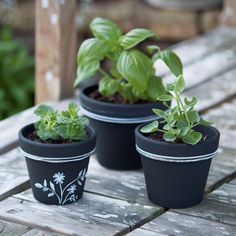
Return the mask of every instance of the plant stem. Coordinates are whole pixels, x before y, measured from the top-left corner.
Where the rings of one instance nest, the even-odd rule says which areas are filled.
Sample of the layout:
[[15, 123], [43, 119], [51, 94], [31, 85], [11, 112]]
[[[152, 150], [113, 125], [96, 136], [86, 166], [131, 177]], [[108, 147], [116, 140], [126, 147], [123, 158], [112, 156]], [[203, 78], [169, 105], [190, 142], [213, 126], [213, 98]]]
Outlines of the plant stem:
[[108, 77], [112, 78], [109, 74], [104, 71], [103, 69], [99, 68], [99, 72], [104, 76], [108, 76]]

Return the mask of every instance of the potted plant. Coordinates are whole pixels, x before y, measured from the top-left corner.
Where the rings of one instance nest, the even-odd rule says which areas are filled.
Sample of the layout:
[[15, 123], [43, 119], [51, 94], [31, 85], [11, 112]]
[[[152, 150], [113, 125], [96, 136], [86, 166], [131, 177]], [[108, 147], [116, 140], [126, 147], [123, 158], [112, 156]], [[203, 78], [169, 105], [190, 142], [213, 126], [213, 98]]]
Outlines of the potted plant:
[[95, 148], [96, 136], [94, 129], [89, 126], [87, 118], [79, 117], [78, 114], [78, 108], [76, 104], [70, 103], [68, 106], [68, 110], [60, 112], [47, 105], [41, 105], [33, 112], [41, 119], [37, 122], [24, 126], [19, 132], [19, 142], [21, 150], [26, 158], [26, 162], [30, 178], [32, 188], [35, 199], [43, 203], [60, 205], [72, 203], [81, 198], [83, 191], [86, 177], [86, 173], [88, 168], [89, 158], [94, 152]]
[[[135, 132], [136, 138], [136, 146], [137, 150], [141, 155], [145, 177], [148, 196], [151, 201], [156, 204], [164, 207], [173, 208], [181, 208], [190, 207], [201, 202], [203, 195], [212, 158], [216, 153], [218, 148], [220, 134], [218, 130], [211, 126], [209, 122], [201, 118], [195, 107], [197, 100], [196, 96], [190, 99], [186, 97], [181, 98], [181, 93], [184, 89], [185, 83], [181, 74], [175, 82], [166, 85], [166, 92], [156, 98], [170, 109], [165, 111], [154, 108], [153, 112], [162, 118], [146, 125], [142, 125], [136, 128]], [[177, 104], [171, 108], [166, 102], [173, 99]]]
[[[90, 118], [91, 125], [97, 130], [98, 135], [97, 142], [98, 146], [96, 152], [99, 163], [104, 166], [111, 169], [138, 169], [142, 167], [140, 159], [135, 149], [135, 142], [134, 131], [136, 126], [141, 123], [151, 121], [156, 118], [151, 112], [151, 107], [155, 106], [161, 109], [165, 109], [162, 103], [156, 100], [156, 96], [162, 94], [164, 90], [162, 79], [155, 75], [154, 61], [161, 58], [176, 76], [182, 74], [182, 65], [179, 59], [175, 53], [169, 50], [161, 51], [159, 47], [155, 45], [151, 45], [147, 46], [147, 52], [145, 53], [137, 49], [136, 45], [150, 37], [154, 37], [154, 33], [147, 29], [134, 29], [123, 35], [121, 31], [115, 23], [110, 20], [101, 18], [96, 18], [89, 24], [94, 37], [86, 40], [82, 43], [79, 49], [77, 59], [78, 66], [77, 71], [77, 78], [75, 82], [75, 87], [80, 86], [83, 81], [91, 78], [99, 72], [101, 77], [98, 85], [91, 86], [80, 89], [79, 96], [83, 113]], [[105, 61], [108, 66], [104, 68], [102, 61]]]

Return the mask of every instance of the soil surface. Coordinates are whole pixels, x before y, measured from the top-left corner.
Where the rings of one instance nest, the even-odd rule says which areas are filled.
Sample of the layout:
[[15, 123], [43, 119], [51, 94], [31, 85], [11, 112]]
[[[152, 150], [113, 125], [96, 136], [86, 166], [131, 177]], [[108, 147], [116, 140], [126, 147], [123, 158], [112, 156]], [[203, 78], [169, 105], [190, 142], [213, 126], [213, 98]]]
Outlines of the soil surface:
[[39, 143], [52, 144], [66, 144], [71, 143], [80, 142], [80, 140], [63, 140], [65, 139], [58, 140], [54, 140], [50, 139], [46, 140], [41, 140], [38, 136], [36, 132], [36, 130], [32, 131], [34, 132], [29, 133], [26, 137], [28, 139], [32, 141], [39, 142]]
[[[158, 141], [160, 141], [170, 143], [166, 141], [165, 141], [163, 137], [163, 133], [158, 132], [155, 132], [147, 134], [145, 136], [151, 139]], [[185, 144], [181, 139], [177, 139], [172, 143], [179, 144]], [[207, 140], [208, 136], [203, 136], [201, 140], [199, 141], [202, 142], [203, 142]]]
[[126, 101], [118, 92], [113, 95], [108, 97], [104, 96], [103, 96], [99, 93], [98, 89], [96, 89], [88, 94], [89, 97], [96, 100], [110, 103], [119, 104], [139, 104], [150, 103], [150, 101], [139, 100], [134, 102], [130, 101]]

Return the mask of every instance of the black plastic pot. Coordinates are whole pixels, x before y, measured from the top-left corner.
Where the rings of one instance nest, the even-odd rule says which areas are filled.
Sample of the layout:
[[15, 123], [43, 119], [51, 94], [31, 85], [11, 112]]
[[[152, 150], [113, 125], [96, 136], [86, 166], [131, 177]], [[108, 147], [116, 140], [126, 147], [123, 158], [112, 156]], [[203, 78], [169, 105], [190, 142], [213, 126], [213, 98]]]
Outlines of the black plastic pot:
[[87, 131], [89, 137], [85, 140], [68, 144], [48, 144], [32, 141], [26, 138], [28, 134], [34, 130], [34, 124], [29, 124], [21, 129], [19, 132], [19, 143], [22, 151], [26, 158], [26, 161], [31, 183], [33, 194], [36, 200], [46, 204], [53, 204], [58, 205], [69, 204], [74, 202], [81, 198], [83, 192], [90, 156], [95, 152], [96, 138], [96, 133], [91, 127], [87, 126]]
[[166, 109], [160, 102], [155, 103], [135, 104], [117, 104], [99, 101], [93, 99], [88, 96], [90, 92], [95, 90], [98, 86], [90, 86], [79, 91], [79, 95], [82, 111], [88, 118], [89, 116], [91, 126], [97, 131], [97, 141], [96, 156], [99, 163], [106, 168], [120, 170], [129, 170], [142, 168], [142, 164], [138, 154], [135, 148], [135, 142], [134, 131], [137, 125], [156, 119], [156, 115], [153, 115], [152, 108], [157, 107], [155, 108]]
[[181, 144], [175, 144], [153, 140], [143, 135], [140, 131], [141, 126], [137, 127], [135, 131], [136, 139], [136, 146], [137, 150], [141, 155], [144, 171], [148, 197], [154, 203], [160, 206], [168, 208], [185, 208], [193, 206], [200, 203], [202, 200], [212, 158], [216, 154], [218, 147], [220, 134], [216, 128], [209, 126], [198, 126], [196, 129], [208, 137], [206, 141], [202, 141], [195, 145]]

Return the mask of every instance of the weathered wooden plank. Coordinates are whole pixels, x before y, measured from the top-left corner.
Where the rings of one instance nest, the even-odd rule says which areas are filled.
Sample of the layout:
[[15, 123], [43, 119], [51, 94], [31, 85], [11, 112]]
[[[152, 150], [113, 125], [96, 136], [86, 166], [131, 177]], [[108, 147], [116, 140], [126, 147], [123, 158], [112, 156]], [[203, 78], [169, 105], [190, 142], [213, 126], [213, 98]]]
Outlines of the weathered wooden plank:
[[235, 205], [236, 207], [236, 186], [232, 184], [223, 184], [223, 185], [218, 188], [219, 189], [214, 190], [211, 194], [207, 195], [207, 199], [212, 200], [213, 200], [224, 203], [230, 205]]
[[207, 186], [205, 190], [206, 194], [212, 191], [220, 185], [228, 180], [233, 179], [236, 175], [236, 167], [235, 169], [236, 163], [236, 159], [234, 158], [236, 154], [236, 151], [232, 149], [224, 148], [220, 148], [217, 155], [213, 158], [208, 178], [207, 182]]
[[75, 77], [76, 61], [76, 28], [75, 24], [76, 8], [76, 0], [64, 1], [53, 0], [49, 1], [36, 1], [36, 57], [37, 61], [36, 70], [36, 102], [38, 103], [46, 101], [55, 101], [73, 95], [73, 82]]
[[[95, 158], [91, 158], [88, 171], [88, 176], [85, 187], [86, 191], [111, 197], [139, 203], [149, 205], [153, 205], [147, 198], [145, 181], [144, 176], [142, 170], [136, 171], [116, 171], [107, 169], [103, 167], [99, 164]], [[160, 208], [160, 212], [162, 212], [164, 208]]]
[[[208, 55], [215, 53], [215, 52], [229, 48], [233, 45], [234, 45], [236, 38], [236, 33], [235, 29], [231, 28], [224, 27], [220, 27], [202, 35], [184, 41], [171, 47], [171, 49], [179, 55], [183, 63], [184, 67], [195, 62]], [[169, 73], [168, 69], [166, 67], [162, 66], [158, 68], [158, 74], [164, 75]]]
[[233, 0], [224, 0], [224, 7], [223, 12], [221, 18], [222, 22], [226, 25], [231, 26], [235, 26], [236, 24], [235, 14], [236, 12], [236, 2]]
[[17, 224], [5, 221], [0, 221], [0, 235], [3, 236], [20, 236], [32, 229], [30, 227]]
[[17, 148], [3, 155], [0, 155], [0, 201], [12, 195], [13, 194], [23, 191], [29, 188], [30, 186], [28, 174], [24, 158], [20, 152], [18, 148]]
[[32, 195], [31, 190], [23, 193], [15, 195], [15, 197], [6, 199], [0, 203], [0, 218], [18, 223], [29, 225], [43, 229], [52, 230], [50, 231], [72, 235], [93, 235], [92, 232], [101, 232], [101, 235], [111, 235], [120, 232], [128, 232], [130, 227], [134, 228], [154, 218], [157, 212], [157, 208], [150, 206], [115, 199], [88, 193], [84, 193], [83, 197], [77, 202], [71, 205], [61, 206], [49, 206], [36, 202]]
[[[235, 67], [236, 63], [236, 57], [235, 50], [236, 52], [236, 48], [235, 46], [225, 50], [217, 51], [216, 53], [212, 54], [206, 56], [200, 60], [184, 68], [184, 76], [186, 85], [186, 89], [192, 88], [193, 87], [204, 82], [217, 76], [222, 73]], [[172, 79], [176, 79], [171, 75], [168, 76], [164, 78], [165, 82], [170, 82], [174, 80]], [[220, 67], [219, 65], [220, 62]]]
[[183, 214], [176, 212], [168, 211], [159, 217], [144, 225], [140, 228], [144, 229], [159, 233], [162, 233], [168, 235], [181, 235], [196, 236], [203, 235], [212, 236], [221, 235], [225, 235], [236, 236], [236, 226], [229, 225], [220, 223], [205, 219], [200, 218], [193, 216]]
[[169, 236], [166, 234], [164, 234], [148, 230], [140, 228], [138, 228], [134, 230], [127, 234], [129, 236]]
[[61, 236], [61, 234], [53, 233], [48, 232], [36, 229], [32, 229], [31, 227], [14, 223], [9, 222], [5, 221], [0, 221], [0, 235], [3, 236]]
[[[0, 154], [1, 154], [8, 151], [17, 146], [18, 142], [18, 131], [25, 125], [29, 123], [35, 122], [38, 118], [32, 113], [35, 109], [35, 107], [28, 109], [18, 114], [11, 117], [0, 122], [0, 131], [1, 129], [0, 138]], [[72, 99], [66, 99], [60, 102], [51, 102], [45, 103], [52, 106], [58, 109], [64, 109], [68, 104], [70, 101], [79, 102], [74, 98], [70, 98]]]
[[198, 99], [198, 103], [196, 107], [196, 108], [202, 112], [203, 112], [210, 108], [220, 104], [226, 100], [228, 99], [236, 96], [236, 79], [235, 77], [236, 71], [235, 67], [234, 69], [228, 71], [210, 80], [203, 83], [198, 86], [184, 92], [184, 95], [189, 97], [196, 96]]
[[202, 201], [202, 203], [196, 206], [191, 208], [175, 210], [177, 212], [178, 212], [190, 215], [195, 216], [206, 219], [219, 222], [224, 223], [230, 224], [236, 226], [236, 206], [227, 204], [224, 204], [216, 201], [210, 200], [206, 199]]

